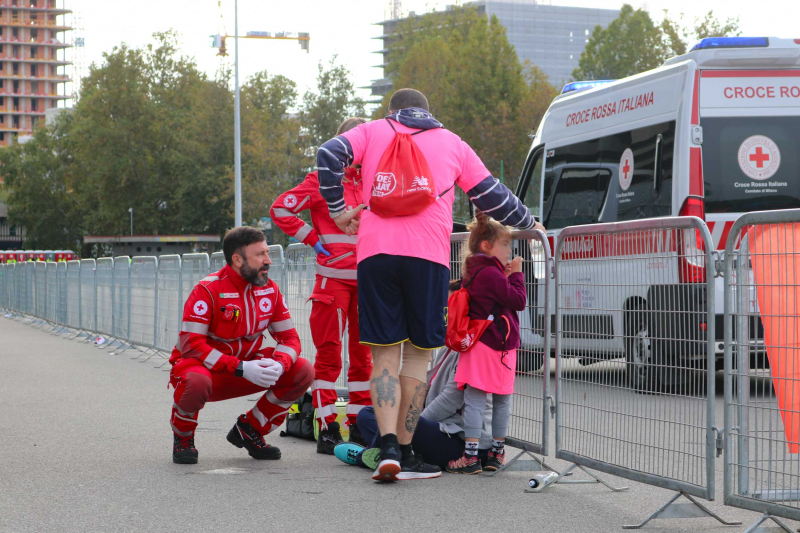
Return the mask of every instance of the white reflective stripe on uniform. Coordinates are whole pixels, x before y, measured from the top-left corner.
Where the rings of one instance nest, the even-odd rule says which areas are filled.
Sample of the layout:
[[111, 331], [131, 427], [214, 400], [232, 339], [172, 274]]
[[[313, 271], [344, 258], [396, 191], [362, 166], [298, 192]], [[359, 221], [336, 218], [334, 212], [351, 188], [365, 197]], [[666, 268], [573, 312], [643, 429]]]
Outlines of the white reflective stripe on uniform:
[[346, 414], [349, 415], [356, 415], [364, 408], [368, 406], [364, 405], [351, 404], [349, 402], [346, 408]]
[[329, 390], [335, 390], [335, 383], [333, 382], [321, 380], [314, 380], [311, 387], [313, 391], [314, 390], [322, 389]]
[[348, 390], [351, 392], [370, 391], [370, 381], [353, 381], [348, 383]]
[[294, 208], [294, 212], [297, 213], [302, 210], [302, 207], [309, 201], [310, 197], [311, 196], [307, 196], [300, 202], [301, 203]]
[[219, 278], [218, 276], [210, 275], [202, 279], [201, 281], [214, 281], [219, 280]]
[[216, 349], [212, 349], [210, 353], [205, 357], [204, 364], [208, 369], [212, 369], [221, 357], [222, 353]]
[[294, 236], [295, 239], [302, 242], [309, 234], [312, 230], [312, 227], [305, 223], [296, 233]]
[[178, 407], [176, 403], [173, 403], [173, 408], [175, 408], [178, 412], [180, 414], [186, 416], [192, 416], [196, 413], [193, 413], [187, 412]]
[[336, 279], [357, 280], [357, 271], [354, 269], [337, 269], [316, 264], [316, 271], [319, 275]]
[[254, 416], [258, 421], [262, 427], [266, 425], [267, 421], [265, 416], [260, 411], [257, 406], [253, 406], [252, 412]]
[[209, 325], [201, 323], [183, 321], [181, 327], [181, 331], [184, 332], [197, 333], [195, 334], [208, 335]]
[[290, 330], [295, 328], [295, 327], [291, 319], [286, 319], [281, 321], [273, 322], [269, 325], [269, 330], [273, 332], [281, 332]]
[[275, 353], [284, 353], [290, 356], [293, 362], [296, 362], [298, 356], [297, 352], [293, 349], [287, 346], [280, 344], [278, 344], [275, 349]]
[[274, 215], [277, 217], [295, 217], [296, 215], [287, 209], [281, 208], [278, 208], [274, 209]]
[[344, 334], [343, 325], [342, 310], [341, 308], [337, 308], [338, 327], [339, 329], [339, 336], [340, 342], [343, 338]]
[[181, 437], [191, 437], [194, 433], [194, 431], [192, 430], [184, 432], [178, 430], [175, 425], [171, 422], [170, 422], [173, 432], [177, 435]]
[[245, 336], [245, 340], [246, 339], [251, 342], [256, 340], [259, 336], [262, 336], [262, 332], [257, 332], [259, 333], [253, 333], [255, 334]]
[[197, 425], [197, 420], [192, 419], [181, 416], [177, 413], [174, 415], [176, 419], [177, 418], [190, 423]]
[[316, 414], [317, 414], [316, 418], [323, 419], [328, 416], [337, 414], [335, 405], [326, 405], [328, 406], [323, 406], [316, 409]]
[[357, 236], [350, 236], [342, 234], [324, 234], [319, 236], [320, 240], [325, 244], [357, 244]]
[[290, 408], [295, 402], [291, 400], [281, 400], [276, 397], [272, 390], [268, 390], [266, 394], [266, 398], [271, 404], [286, 408]]

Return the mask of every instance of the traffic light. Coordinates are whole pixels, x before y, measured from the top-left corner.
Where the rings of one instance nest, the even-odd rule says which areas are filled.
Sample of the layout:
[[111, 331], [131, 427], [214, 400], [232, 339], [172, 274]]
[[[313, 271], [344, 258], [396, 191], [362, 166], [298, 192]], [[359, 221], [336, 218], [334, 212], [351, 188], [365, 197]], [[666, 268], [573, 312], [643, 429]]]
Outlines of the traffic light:
[[309, 49], [310, 47], [310, 33], [300, 32], [298, 35], [299, 39], [299, 43], [302, 50], [304, 50], [308, 53], [310, 53]]

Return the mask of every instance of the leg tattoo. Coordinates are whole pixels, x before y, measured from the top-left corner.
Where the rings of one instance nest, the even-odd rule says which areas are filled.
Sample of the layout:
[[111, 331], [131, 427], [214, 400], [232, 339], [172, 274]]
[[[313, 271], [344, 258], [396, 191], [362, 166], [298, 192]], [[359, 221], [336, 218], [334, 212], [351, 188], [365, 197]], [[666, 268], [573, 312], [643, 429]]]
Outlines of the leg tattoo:
[[[399, 383], [399, 379], [388, 375], [388, 369], [384, 369], [381, 376], [372, 379], [371, 383], [375, 385], [376, 397], [378, 407], [384, 407], [384, 402], [386, 407], [394, 407], [396, 403], [396, 390]], [[391, 400], [391, 405], [388, 404]]]
[[420, 416], [423, 409], [426, 396], [428, 389], [426, 383], [420, 383], [417, 387], [415, 391], [405, 419], [405, 428], [409, 433], [413, 433], [417, 425]]

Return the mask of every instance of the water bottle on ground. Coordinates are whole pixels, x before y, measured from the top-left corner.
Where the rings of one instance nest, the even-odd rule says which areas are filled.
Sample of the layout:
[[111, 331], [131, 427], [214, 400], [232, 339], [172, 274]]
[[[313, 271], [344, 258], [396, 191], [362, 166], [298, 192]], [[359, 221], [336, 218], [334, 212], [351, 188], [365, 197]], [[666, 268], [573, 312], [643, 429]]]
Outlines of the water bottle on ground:
[[532, 492], [539, 492], [545, 488], [559, 476], [556, 472], [546, 472], [548, 473], [537, 474], [533, 478], [529, 480], [529, 486]]

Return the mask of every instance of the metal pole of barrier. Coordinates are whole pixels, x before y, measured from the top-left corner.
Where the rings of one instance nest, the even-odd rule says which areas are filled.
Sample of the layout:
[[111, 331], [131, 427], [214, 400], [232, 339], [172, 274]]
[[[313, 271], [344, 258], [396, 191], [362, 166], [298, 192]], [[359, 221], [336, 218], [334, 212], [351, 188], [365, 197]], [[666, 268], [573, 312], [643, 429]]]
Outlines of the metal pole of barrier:
[[[736, 221], [728, 235], [724, 258], [725, 389], [724, 470], [724, 505], [764, 513], [746, 532], [793, 531], [778, 518], [800, 520], [800, 411], [796, 405], [800, 393], [800, 381], [796, 376], [796, 361], [800, 352], [798, 325], [800, 294], [800, 262], [796, 253], [800, 246], [800, 209], [747, 213]], [[760, 527], [764, 522], [772, 520], [779, 529]]]
[[[570, 227], [561, 231], [555, 253], [556, 266], [557, 374], [556, 457], [574, 463], [567, 471], [590, 469], [677, 492], [675, 496], [640, 524], [623, 527], [636, 530], [655, 518], [710, 517], [732, 526], [693, 498], [713, 499], [716, 445], [714, 371], [716, 362], [714, 330], [715, 263], [710, 232], [703, 221], [692, 216]], [[689, 505], [674, 503], [682, 496], [690, 501]], [[623, 366], [613, 361], [624, 356]], [[594, 482], [601, 481], [591, 473]]]

